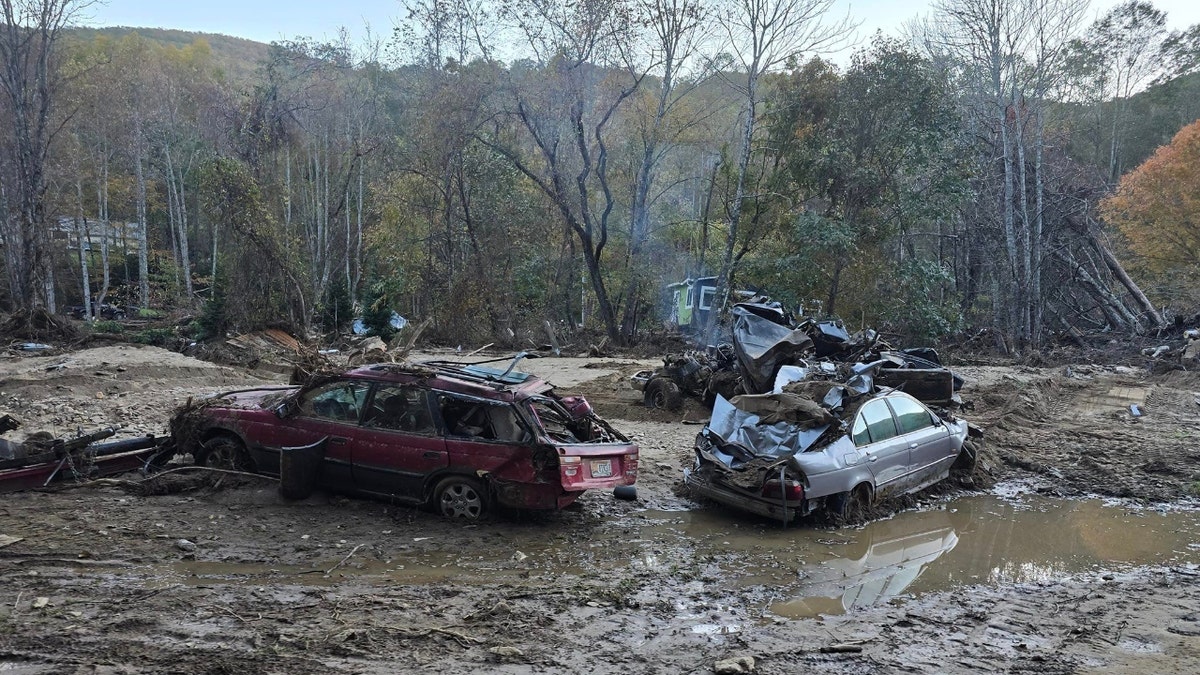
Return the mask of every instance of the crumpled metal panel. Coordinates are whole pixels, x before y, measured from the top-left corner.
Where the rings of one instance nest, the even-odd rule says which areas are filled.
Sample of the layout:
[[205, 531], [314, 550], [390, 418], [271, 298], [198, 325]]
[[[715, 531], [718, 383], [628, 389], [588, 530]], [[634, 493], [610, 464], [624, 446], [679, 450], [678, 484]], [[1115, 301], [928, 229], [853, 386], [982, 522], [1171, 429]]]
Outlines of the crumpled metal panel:
[[757, 394], [771, 391], [776, 373], [780, 365], [794, 362], [813, 350], [813, 341], [803, 330], [790, 328], [753, 313], [743, 306], [739, 305], [732, 308], [735, 319], [733, 330], [733, 340], [744, 387], [748, 393]]
[[708, 425], [708, 431], [719, 438], [727, 446], [724, 451], [737, 450], [743, 452], [741, 457], [723, 451], [711, 453], [730, 468], [736, 468], [746, 461], [755, 457], [781, 457], [806, 451], [830, 426], [824, 425], [809, 429], [801, 429], [794, 425], [782, 422], [770, 425], [761, 425], [759, 416], [739, 410], [723, 397], [718, 395], [714, 405], [712, 416]]

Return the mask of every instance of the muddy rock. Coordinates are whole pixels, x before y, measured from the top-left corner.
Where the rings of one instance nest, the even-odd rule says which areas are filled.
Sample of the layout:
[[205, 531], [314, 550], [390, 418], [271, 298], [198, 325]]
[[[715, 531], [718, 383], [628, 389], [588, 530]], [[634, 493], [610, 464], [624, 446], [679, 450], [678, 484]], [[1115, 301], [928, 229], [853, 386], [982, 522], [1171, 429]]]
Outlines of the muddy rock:
[[713, 666], [713, 672], [717, 675], [741, 675], [756, 672], [756, 662], [753, 656], [744, 655], [716, 661]]

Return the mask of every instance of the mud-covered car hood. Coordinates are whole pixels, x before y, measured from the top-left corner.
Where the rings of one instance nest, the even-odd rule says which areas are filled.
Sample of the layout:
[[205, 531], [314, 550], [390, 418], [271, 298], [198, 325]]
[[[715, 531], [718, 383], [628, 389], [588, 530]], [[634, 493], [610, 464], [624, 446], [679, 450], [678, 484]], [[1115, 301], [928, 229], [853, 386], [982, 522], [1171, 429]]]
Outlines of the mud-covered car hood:
[[209, 405], [213, 405], [234, 408], [267, 408], [274, 407], [299, 390], [299, 387], [273, 387], [256, 389], [238, 390], [216, 394], [207, 401]]

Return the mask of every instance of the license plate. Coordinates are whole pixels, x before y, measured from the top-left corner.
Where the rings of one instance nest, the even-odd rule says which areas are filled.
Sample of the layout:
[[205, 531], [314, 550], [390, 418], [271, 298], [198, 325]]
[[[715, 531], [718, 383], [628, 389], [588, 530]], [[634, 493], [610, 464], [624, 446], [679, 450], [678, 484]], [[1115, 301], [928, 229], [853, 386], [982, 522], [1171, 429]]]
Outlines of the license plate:
[[605, 460], [595, 460], [591, 461], [591, 475], [596, 478], [611, 477], [613, 474], [612, 459], [607, 459]]

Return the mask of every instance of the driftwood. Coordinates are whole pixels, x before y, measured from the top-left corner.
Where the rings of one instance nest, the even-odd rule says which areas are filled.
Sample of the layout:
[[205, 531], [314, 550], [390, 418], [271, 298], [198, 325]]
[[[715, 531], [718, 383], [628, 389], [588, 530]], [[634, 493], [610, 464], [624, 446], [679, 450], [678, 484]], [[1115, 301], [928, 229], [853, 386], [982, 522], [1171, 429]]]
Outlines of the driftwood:
[[[411, 352], [420, 336], [433, 322], [433, 317], [427, 317], [409, 333], [403, 347], [397, 350], [393, 344], [389, 350], [389, 354], [392, 361], [402, 360]], [[399, 333], [393, 342], [398, 342], [400, 335]]]

